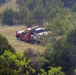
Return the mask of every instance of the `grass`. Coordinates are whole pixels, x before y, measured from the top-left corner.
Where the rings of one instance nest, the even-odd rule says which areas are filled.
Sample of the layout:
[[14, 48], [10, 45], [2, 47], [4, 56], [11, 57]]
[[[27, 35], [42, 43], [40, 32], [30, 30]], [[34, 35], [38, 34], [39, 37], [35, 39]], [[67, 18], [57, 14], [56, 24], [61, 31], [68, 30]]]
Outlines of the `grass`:
[[[22, 41], [18, 41], [15, 36], [16, 32], [16, 31], [21, 30], [27, 28], [23, 25], [19, 26], [4, 26], [0, 25], [0, 34], [1, 34], [7, 38], [10, 44], [14, 47], [17, 52], [23, 52], [28, 50], [28, 48], [33, 48], [31, 49], [35, 51], [33, 52], [40, 51], [38, 52], [43, 53], [45, 50], [45, 48], [39, 45], [26, 43]], [[6, 9], [7, 8], [11, 8], [15, 10], [15, 11], [19, 9], [18, 4], [17, 5], [16, 0], [10, 0], [1, 6], [0, 7], [0, 13]]]
[[11, 45], [14, 47], [17, 52], [23, 52], [28, 50], [28, 48], [32, 48], [34, 52], [40, 51], [38, 52], [43, 53], [45, 51], [45, 47], [38, 45], [34, 44], [26, 43], [22, 41], [18, 41], [15, 36], [16, 35], [16, 31], [21, 30], [27, 28], [23, 25], [19, 26], [4, 26], [0, 25], [0, 34], [6, 37]]

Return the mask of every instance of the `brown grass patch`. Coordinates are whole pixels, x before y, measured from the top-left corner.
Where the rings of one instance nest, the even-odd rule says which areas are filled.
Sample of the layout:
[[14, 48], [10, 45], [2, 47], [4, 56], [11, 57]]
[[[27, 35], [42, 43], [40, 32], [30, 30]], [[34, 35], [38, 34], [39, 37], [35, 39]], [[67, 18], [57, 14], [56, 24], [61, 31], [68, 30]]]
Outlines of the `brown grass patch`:
[[21, 30], [27, 28], [23, 25], [19, 26], [1, 26], [0, 24], [0, 34], [1, 34], [7, 38], [10, 44], [14, 47], [17, 52], [23, 52], [28, 50], [28, 48], [31, 48], [35, 51], [33, 52], [38, 51], [41, 53], [43, 53], [45, 51], [45, 47], [39, 45], [26, 43], [22, 41], [18, 41], [15, 36], [16, 35], [16, 31]]

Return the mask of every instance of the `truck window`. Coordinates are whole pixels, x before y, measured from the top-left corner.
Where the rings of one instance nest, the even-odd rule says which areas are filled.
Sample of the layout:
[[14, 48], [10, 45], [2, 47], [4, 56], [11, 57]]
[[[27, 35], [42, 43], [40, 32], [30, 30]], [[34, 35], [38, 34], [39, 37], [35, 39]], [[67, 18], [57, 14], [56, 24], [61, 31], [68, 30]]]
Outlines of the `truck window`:
[[25, 31], [21, 34], [27, 34], [27, 31]]

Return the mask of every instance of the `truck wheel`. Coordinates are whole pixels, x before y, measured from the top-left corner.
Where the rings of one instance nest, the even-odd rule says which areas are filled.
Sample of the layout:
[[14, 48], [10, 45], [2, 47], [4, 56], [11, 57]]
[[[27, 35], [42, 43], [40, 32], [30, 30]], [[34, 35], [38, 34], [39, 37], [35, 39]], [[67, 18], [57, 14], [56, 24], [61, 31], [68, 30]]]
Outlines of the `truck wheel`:
[[21, 37], [17, 36], [17, 39], [21, 41]]
[[35, 41], [36, 44], [40, 44], [40, 41]]
[[34, 44], [36, 42], [33, 40], [31, 40], [30, 43]]

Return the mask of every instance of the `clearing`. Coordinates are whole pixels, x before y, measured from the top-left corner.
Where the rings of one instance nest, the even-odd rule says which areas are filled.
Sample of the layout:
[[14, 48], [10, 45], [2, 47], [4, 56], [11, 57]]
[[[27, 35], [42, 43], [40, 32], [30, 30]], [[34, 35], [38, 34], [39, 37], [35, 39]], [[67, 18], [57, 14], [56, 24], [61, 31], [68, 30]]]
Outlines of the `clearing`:
[[45, 47], [38, 45], [34, 44], [26, 43], [22, 41], [18, 41], [15, 36], [16, 32], [16, 31], [21, 30], [26, 28], [25, 25], [15, 26], [5, 26], [7, 25], [4, 26], [0, 25], [0, 33], [1, 35], [6, 37], [11, 45], [14, 47], [17, 52], [22, 52], [26, 51], [30, 48], [34, 50], [34, 52], [40, 51], [38, 52], [43, 53], [45, 51]]

